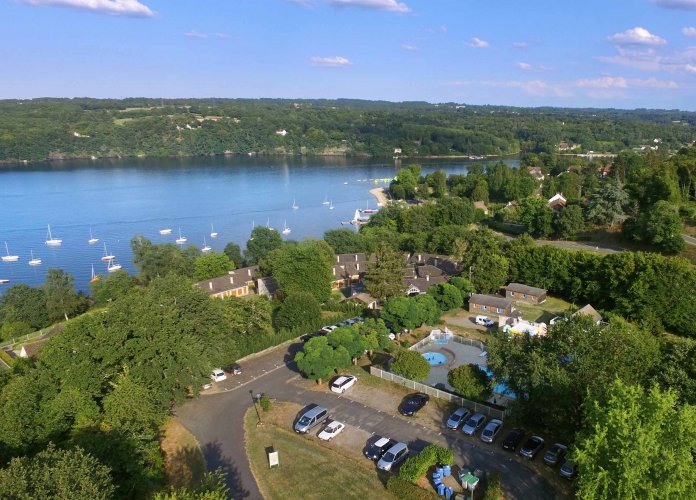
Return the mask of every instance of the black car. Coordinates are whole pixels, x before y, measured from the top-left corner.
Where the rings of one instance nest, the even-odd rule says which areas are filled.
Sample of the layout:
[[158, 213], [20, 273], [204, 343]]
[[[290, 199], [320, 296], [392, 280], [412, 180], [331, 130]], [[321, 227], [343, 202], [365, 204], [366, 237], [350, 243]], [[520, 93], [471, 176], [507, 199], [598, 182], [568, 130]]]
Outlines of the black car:
[[544, 462], [548, 465], [552, 467], [564, 462], [563, 460], [567, 452], [567, 448], [565, 445], [558, 443], [554, 443], [545, 454], [543, 458]]
[[519, 451], [520, 455], [530, 459], [530, 460], [534, 458], [537, 453], [543, 448], [544, 443], [544, 439], [539, 436], [534, 435], [527, 439]]
[[508, 433], [505, 438], [502, 444], [502, 448], [509, 451], [514, 451], [520, 443], [524, 437], [527, 432], [523, 429], [519, 428], [515, 428]]
[[427, 404], [429, 400], [429, 395], [422, 393], [415, 393], [406, 397], [402, 402], [399, 407], [399, 411], [402, 415], [407, 416], [414, 416], [416, 412], [422, 408]]
[[376, 436], [377, 440], [367, 447], [364, 453], [367, 458], [373, 460], [379, 460], [385, 452], [397, 443], [396, 441], [378, 436]]

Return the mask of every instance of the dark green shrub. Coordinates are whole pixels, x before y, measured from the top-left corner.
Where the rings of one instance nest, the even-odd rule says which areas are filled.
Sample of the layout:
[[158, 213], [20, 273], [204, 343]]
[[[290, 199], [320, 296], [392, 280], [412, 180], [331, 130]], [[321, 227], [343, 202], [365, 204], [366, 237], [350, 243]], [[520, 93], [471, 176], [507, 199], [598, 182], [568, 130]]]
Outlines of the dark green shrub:
[[434, 500], [438, 498], [434, 493], [425, 490], [396, 476], [391, 476], [387, 483], [387, 489], [394, 497], [399, 499], [420, 500]]
[[399, 473], [399, 477], [404, 480], [414, 483], [421, 477], [426, 474], [431, 467], [435, 465], [443, 465], [447, 464], [451, 465], [453, 461], [453, 454], [451, 450], [438, 445], [431, 444], [427, 446], [418, 454], [407, 459], [402, 465]]
[[270, 410], [271, 402], [269, 397], [265, 394], [263, 394], [259, 401], [259, 403], [261, 407], [264, 412], [268, 412]]

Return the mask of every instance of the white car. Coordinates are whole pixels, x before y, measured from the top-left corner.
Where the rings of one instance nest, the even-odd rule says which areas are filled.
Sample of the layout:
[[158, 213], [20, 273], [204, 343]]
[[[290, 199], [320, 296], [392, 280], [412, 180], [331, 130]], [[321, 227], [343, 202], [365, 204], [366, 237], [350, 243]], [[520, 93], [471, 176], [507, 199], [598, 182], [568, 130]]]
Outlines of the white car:
[[331, 391], [337, 393], [341, 394], [354, 385], [358, 378], [352, 375], [347, 376], [341, 376], [336, 379], [331, 385]]
[[220, 382], [226, 380], [227, 376], [223, 370], [219, 368], [216, 368], [212, 370], [211, 379], [215, 382]]
[[475, 321], [476, 324], [481, 325], [488, 327], [492, 327], [495, 323], [494, 321], [486, 316], [482, 315], [478, 315], [480, 316], [476, 316]]
[[334, 420], [327, 425], [318, 435], [318, 438], [322, 440], [328, 441], [342, 432], [345, 428], [345, 424]]

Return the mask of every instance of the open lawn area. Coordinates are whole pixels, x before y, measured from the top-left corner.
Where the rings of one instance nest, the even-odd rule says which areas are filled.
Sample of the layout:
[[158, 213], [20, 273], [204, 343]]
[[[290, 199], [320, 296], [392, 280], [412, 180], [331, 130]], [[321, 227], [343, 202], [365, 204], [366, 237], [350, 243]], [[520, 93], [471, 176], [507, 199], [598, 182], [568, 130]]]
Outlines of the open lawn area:
[[522, 313], [524, 319], [529, 321], [549, 323], [552, 318], [560, 315], [569, 311], [573, 312], [584, 305], [574, 306], [571, 303], [559, 298], [548, 296], [547, 300], [541, 304], [526, 304], [521, 302], [517, 302], [514, 307]]
[[205, 472], [205, 461], [199, 444], [195, 437], [175, 418], [169, 418], [163, 427], [163, 434], [160, 445], [164, 456], [164, 462], [167, 484], [176, 488], [184, 487], [199, 483]]
[[[393, 499], [384, 486], [387, 478], [382, 482], [373, 463], [367, 460], [358, 460], [347, 456], [334, 449], [333, 442], [327, 445], [320, 444], [313, 435], [297, 435], [291, 429], [293, 420], [300, 408], [298, 404], [274, 403], [270, 412], [262, 415], [264, 425], [257, 426], [257, 416], [252, 408], [246, 413], [244, 425], [246, 450], [254, 476], [263, 495], [267, 500], [284, 499], [321, 499], [330, 498]], [[271, 447], [279, 453], [280, 467], [269, 468], [266, 449]]]

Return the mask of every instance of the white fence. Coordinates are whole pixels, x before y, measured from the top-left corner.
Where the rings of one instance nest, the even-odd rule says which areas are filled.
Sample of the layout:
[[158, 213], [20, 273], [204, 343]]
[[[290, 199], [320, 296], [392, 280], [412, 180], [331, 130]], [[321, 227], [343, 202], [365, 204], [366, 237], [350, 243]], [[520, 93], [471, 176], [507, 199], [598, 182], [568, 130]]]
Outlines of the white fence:
[[476, 413], [482, 413], [490, 417], [503, 420], [508, 410], [500, 410], [485, 404], [469, 400], [453, 394], [400, 376], [373, 366], [370, 366], [370, 374], [389, 381], [390, 381], [414, 390], [420, 392], [426, 393], [430, 396], [445, 400], [459, 406], [465, 406], [471, 409]]

